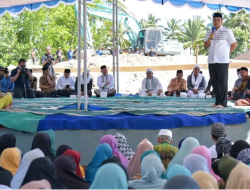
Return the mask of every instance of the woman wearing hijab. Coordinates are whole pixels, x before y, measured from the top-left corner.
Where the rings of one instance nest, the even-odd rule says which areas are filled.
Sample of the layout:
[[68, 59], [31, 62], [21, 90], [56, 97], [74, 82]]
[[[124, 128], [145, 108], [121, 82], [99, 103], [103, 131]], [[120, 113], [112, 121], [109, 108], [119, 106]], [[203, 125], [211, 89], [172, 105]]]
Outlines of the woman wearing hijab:
[[118, 165], [114, 163], [108, 163], [104, 165], [100, 167], [100, 168], [97, 172], [95, 178], [90, 187], [90, 189], [128, 189], [127, 177], [126, 174], [122, 168]]
[[176, 163], [176, 164], [183, 165], [183, 161], [186, 156], [191, 153], [191, 151], [195, 148], [199, 146], [199, 144], [198, 140], [192, 137], [189, 137], [185, 139], [182, 144], [181, 147], [169, 164], [168, 167]]
[[11, 179], [12, 181], [13, 176], [11, 172], [1, 167], [0, 168], [0, 185], [4, 185], [10, 187]]
[[53, 130], [51, 128], [50, 130], [44, 131], [45, 134], [46, 132], [49, 136], [51, 140], [51, 148], [50, 149], [52, 153], [56, 156], [56, 151], [53, 147], [53, 146], [55, 142], [55, 135]]
[[60, 182], [66, 187], [69, 189], [88, 189], [90, 185], [90, 184], [86, 182], [85, 183], [83, 179], [77, 176], [75, 172], [76, 170], [76, 165], [74, 159], [70, 156], [66, 155], [62, 155], [58, 157], [57, 157], [54, 162], [53, 164], [55, 169], [55, 178]]
[[230, 174], [230, 173], [233, 169], [238, 163], [238, 161], [230, 156], [226, 155], [224, 156], [220, 159], [218, 166], [219, 166], [220, 177], [223, 178], [224, 181], [227, 182], [228, 178]]
[[131, 160], [135, 153], [130, 147], [127, 143], [126, 137], [123, 134], [117, 133], [113, 136], [116, 138], [117, 142], [117, 146], [118, 150], [128, 159], [129, 162]]
[[196, 181], [191, 177], [184, 175], [180, 175], [176, 176], [172, 178], [165, 184], [164, 189], [200, 189], [200, 187]]
[[246, 165], [241, 162], [239, 162], [236, 166], [231, 172], [229, 176], [228, 180], [226, 184], [226, 189], [249, 189], [250, 187], [250, 167]]
[[177, 164], [173, 164], [168, 170], [167, 173], [167, 180], [171, 179], [173, 177], [180, 175], [184, 175], [192, 177], [191, 176], [191, 172], [185, 167], [181, 165]]
[[237, 157], [237, 161], [238, 160], [248, 165], [250, 164], [250, 148], [245, 148], [247, 149], [242, 149], [244, 150], [240, 151]]
[[207, 161], [209, 170], [211, 175], [213, 175], [217, 181], [220, 180], [220, 177], [214, 173], [214, 172], [211, 167], [211, 154], [208, 148], [204, 146], [200, 146], [196, 147], [195, 149], [193, 149], [191, 153], [196, 154], [198, 154], [204, 157]]
[[63, 154], [63, 155], [67, 155], [71, 156], [74, 160], [76, 165], [76, 175], [80, 177], [81, 178], [83, 178], [83, 175], [81, 173], [79, 165], [80, 165], [81, 155], [80, 153], [74, 150], [66, 150]]
[[50, 158], [52, 162], [54, 161], [55, 157], [53, 153], [52, 153], [50, 149], [51, 149], [51, 140], [48, 134], [46, 133], [37, 133], [34, 137], [32, 144], [31, 150], [38, 148], [44, 153], [44, 155]]
[[237, 159], [237, 157], [240, 151], [247, 148], [250, 148], [250, 146], [246, 141], [242, 140], [239, 140], [235, 142], [232, 146], [230, 152], [230, 156], [236, 159]]
[[109, 144], [103, 143], [105, 144], [100, 144], [96, 149], [95, 154], [93, 158], [87, 167], [85, 172], [86, 174], [85, 179], [87, 182], [92, 183], [95, 177], [97, 171], [100, 167], [101, 163], [105, 160], [109, 158], [112, 158], [113, 156], [112, 150]]
[[141, 157], [141, 163], [143, 159], [147, 156], [151, 154], [153, 154], [159, 157], [160, 159], [160, 157], [159, 153], [153, 150], [149, 150], [145, 152], [144, 152]]
[[161, 178], [162, 174], [162, 166], [161, 159], [155, 155], [148, 155], [142, 160], [141, 167], [141, 179], [130, 180], [128, 183], [129, 185], [129, 187], [131, 187], [135, 189], [162, 189], [167, 181], [167, 180]]
[[119, 165], [124, 171], [126, 175], [127, 179], [127, 182], [129, 180], [128, 175], [128, 173], [126, 167], [123, 165], [118, 157], [111, 157], [113, 158], [109, 158], [102, 162], [101, 165], [102, 166], [109, 163], [113, 163]]
[[14, 134], [9, 133], [7, 134], [3, 134], [0, 138], [0, 155], [1, 155], [3, 151], [7, 148], [14, 148], [16, 145], [16, 138]]
[[66, 145], [62, 145], [58, 147], [56, 151], [56, 157], [60, 156], [61, 155], [67, 150], [72, 150], [72, 148], [70, 146]]
[[41, 180], [37, 181], [33, 181], [26, 184], [19, 189], [51, 189], [51, 185], [50, 185], [49, 181], [45, 180]]
[[28, 183], [36, 180], [40, 180], [45, 179], [49, 181], [51, 185], [52, 189], [66, 189], [66, 188], [63, 184], [56, 180], [53, 176], [53, 165], [51, 160], [47, 157], [41, 157], [43, 158], [38, 158], [32, 161], [25, 176], [21, 186], [22, 186]]
[[6, 148], [2, 153], [0, 159], [0, 166], [7, 170], [11, 172], [13, 176], [15, 175], [19, 167], [21, 160], [20, 154], [18, 150], [19, 149], [13, 148]]
[[19, 189], [21, 185], [29, 167], [32, 161], [36, 159], [37, 158], [44, 157], [44, 153], [39, 149], [35, 149], [26, 153], [23, 157], [20, 165], [16, 173], [11, 182], [11, 186], [9, 186], [13, 189]]
[[198, 154], [190, 154], [184, 158], [183, 165], [184, 166], [192, 173], [190, 174], [193, 174], [198, 171], [202, 171], [210, 173], [210, 172], [207, 160], [202, 156]]
[[196, 181], [202, 190], [203, 189], [219, 189], [218, 184], [214, 177], [210, 174], [206, 172], [202, 171], [199, 171], [195, 172], [192, 176], [192, 178], [196, 180]]
[[183, 141], [187, 138], [184, 138], [180, 140], [178, 144], [178, 149], [180, 149], [182, 145]]
[[153, 150], [153, 146], [147, 139], [143, 139], [139, 144], [135, 153], [135, 154], [129, 163], [128, 167], [127, 167], [129, 178], [130, 178], [138, 174], [141, 174], [141, 166], [140, 168], [141, 162], [141, 157], [143, 153], [149, 150]]
[[126, 168], [128, 165], [128, 160], [117, 148], [118, 145], [116, 140], [114, 136], [112, 135], [106, 135], [102, 137], [100, 141], [100, 144], [106, 143], [110, 145], [113, 153], [113, 157], [114, 156], [118, 157], [121, 161], [121, 162]]

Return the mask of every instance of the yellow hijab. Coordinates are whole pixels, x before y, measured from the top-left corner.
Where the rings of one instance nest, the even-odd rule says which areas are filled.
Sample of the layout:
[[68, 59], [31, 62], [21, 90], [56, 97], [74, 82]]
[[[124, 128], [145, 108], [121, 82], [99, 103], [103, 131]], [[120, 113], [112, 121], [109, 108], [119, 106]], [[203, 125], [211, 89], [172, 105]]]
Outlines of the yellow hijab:
[[6, 148], [2, 153], [0, 159], [0, 166], [7, 170], [11, 172], [13, 176], [14, 176], [19, 167], [19, 166], [21, 159], [20, 150], [16, 148]]
[[247, 165], [241, 162], [239, 162], [236, 166], [231, 172], [227, 181], [226, 185], [226, 189], [250, 189], [250, 167]]
[[202, 190], [203, 189], [218, 189], [218, 184], [215, 178], [209, 173], [202, 171], [199, 171], [195, 172], [192, 176], [192, 178], [196, 180], [196, 181]]

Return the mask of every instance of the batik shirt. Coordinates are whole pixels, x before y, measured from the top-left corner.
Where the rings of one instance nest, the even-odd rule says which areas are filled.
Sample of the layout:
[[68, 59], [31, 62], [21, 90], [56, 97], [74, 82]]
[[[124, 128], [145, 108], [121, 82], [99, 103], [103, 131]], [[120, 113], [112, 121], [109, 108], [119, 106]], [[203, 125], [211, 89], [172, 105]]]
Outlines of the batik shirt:
[[179, 82], [177, 77], [172, 79], [171, 80], [168, 86], [168, 91], [173, 92], [173, 91], [177, 91], [179, 92], [183, 90], [186, 90], [187, 86], [187, 83], [185, 79], [181, 79]]
[[154, 146], [154, 149], [160, 156], [162, 163], [166, 169], [168, 166], [168, 165], [178, 151], [178, 148], [177, 148], [173, 146], [167, 142], [162, 142], [161, 144]]

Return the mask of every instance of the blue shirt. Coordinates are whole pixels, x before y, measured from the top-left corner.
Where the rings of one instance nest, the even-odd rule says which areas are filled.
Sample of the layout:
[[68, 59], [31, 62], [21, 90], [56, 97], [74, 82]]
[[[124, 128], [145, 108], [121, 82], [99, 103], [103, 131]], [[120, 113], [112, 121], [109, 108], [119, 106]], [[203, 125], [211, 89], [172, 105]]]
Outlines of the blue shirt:
[[12, 91], [13, 91], [14, 87], [14, 82], [11, 82], [10, 77], [6, 78], [5, 76], [0, 82], [1, 86], [1, 90], [2, 92], [6, 92], [7, 90]]
[[[23, 78], [21, 74], [20, 74], [16, 81], [14, 82], [15, 86], [16, 89], [16, 87], [19, 88], [24, 88], [24, 84], [25, 82], [26, 89], [30, 89], [30, 86], [28, 78], [29, 78], [28, 74], [26, 74], [24, 78]], [[11, 73], [11, 77], [14, 77], [16, 75], [19, 68], [18, 66], [15, 70], [14, 68]]]
[[71, 60], [73, 57], [73, 51], [68, 50], [70, 51], [67, 52], [68, 58], [68, 60]]

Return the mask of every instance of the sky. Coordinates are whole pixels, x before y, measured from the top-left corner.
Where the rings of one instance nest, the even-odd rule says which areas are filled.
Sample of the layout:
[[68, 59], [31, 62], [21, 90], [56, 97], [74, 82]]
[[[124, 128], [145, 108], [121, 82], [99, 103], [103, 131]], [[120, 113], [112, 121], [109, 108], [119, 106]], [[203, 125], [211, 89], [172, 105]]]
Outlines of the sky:
[[[166, 19], [175, 18], [183, 20], [188, 20], [186, 19], [191, 18], [195, 15], [199, 15], [200, 16], [205, 20], [207, 24], [209, 23], [208, 16], [212, 16], [212, 14], [217, 11], [209, 9], [205, 7], [201, 9], [193, 9], [186, 5], [183, 7], [179, 8], [175, 7], [169, 3], [169, 2], [163, 5], [156, 4], [152, 2], [152, 0], [141, 1], [137, 0], [119, 0], [128, 8], [128, 12], [132, 12], [135, 16], [138, 21], [142, 18], [147, 19], [147, 17], [149, 13], [153, 13], [157, 18], [161, 18], [161, 22], [160, 20], [158, 24], [161, 25], [166, 25]], [[225, 10], [221, 10], [224, 12], [222, 13], [226, 13], [229, 11]]]

